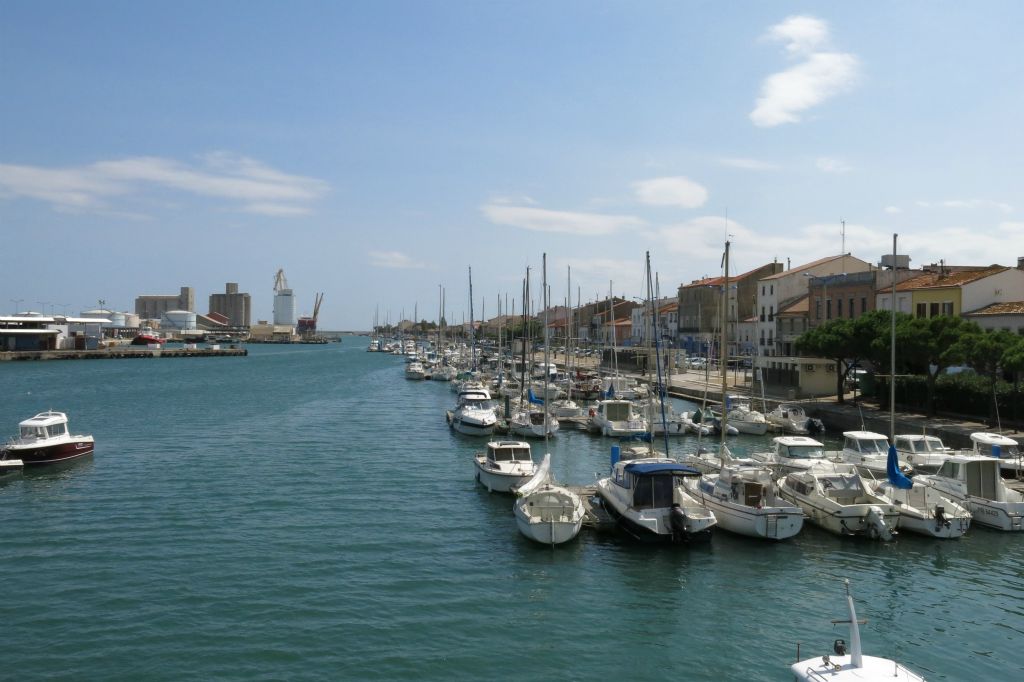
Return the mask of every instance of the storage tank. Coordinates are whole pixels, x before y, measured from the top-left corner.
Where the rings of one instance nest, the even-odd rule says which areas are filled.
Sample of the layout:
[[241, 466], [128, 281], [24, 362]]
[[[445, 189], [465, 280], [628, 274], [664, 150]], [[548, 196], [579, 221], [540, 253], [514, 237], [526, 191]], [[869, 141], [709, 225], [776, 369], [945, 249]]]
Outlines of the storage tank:
[[139, 315], [134, 313], [129, 313], [125, 312], [124, 315], [125, 322], [124, 323], [124, 327], [131, 328], [139, 328], [141, 321]]
[[276, 292], [274, 299], [273, 319], [274, 325], [294, 326], [296, 323], [296, 303], [291, 289], [282, 289]]
[[192, 330], [196, 329], [197, 316], [195, 312], [182, 310], [174, 310], [163, 313], [162, 320], [167, 329]]
[[84, 318], [103, 319], [107, 319], [111, 322], [102, 323], [101, 327], [105, 329], [108, 328], [119, 328], [125, 326], [125, 314], [105, 309], [93, 309], [82, 312], [80, 316]]

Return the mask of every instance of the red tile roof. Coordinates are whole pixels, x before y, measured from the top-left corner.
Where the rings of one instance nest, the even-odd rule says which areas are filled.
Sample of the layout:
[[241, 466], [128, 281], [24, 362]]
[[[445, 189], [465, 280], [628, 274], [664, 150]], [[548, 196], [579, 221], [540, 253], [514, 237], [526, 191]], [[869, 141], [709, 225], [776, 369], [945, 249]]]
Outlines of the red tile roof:
[[[896, 287], [897, 291], [909, 291], [929, 289], [955, 288], [1011, 269], [1005, 266], [991, 266], [991, 267], [951, 272], [945, 274], [930, 272], [920, 274], [898, 283]], [[891, 291], [891, 286], [884, 288]]]
[[1016, 301], [1014, 302], [1008, 302], [994, 303], [982, 308], [965, 314], [973, 316], [978, 315], [1012, 315], [1019, 314], [1024, 315], [1024, 301]]
[[847, 257], [853, 258], [850, 254], [839, 254], [841, 255], [827, 257], [808, 263], [798, 266], [793, 267], [788, 270], [765, 277], [760, 279], [765, 280], [781, 279], [785, 276], [794, 274]]

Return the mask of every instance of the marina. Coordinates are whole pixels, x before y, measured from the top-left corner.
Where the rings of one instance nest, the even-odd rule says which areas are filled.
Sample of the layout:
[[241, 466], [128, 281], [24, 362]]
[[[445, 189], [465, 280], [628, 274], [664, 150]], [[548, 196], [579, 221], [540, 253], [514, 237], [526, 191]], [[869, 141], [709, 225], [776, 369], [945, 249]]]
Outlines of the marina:
[[[25, 676], [103, 677], [112, 669], [133, 677], [256, 679], [263, 677], [341, 676], [352, 679], [544, 678], [553, 667], [575, 676], [647, 680], [788, 679], [798, 641], [808, 654], [831, 649], [827, 621], [836, 614], [839, 579], [853, 579], [865, 653], [898, 661], [931, 680], [1012, 679], [1024, 674], [1019, 655], [1020, 535], [973, 526], [961, 539], [937, 541], [904, 533], [888, 544], [838, 537], [808, 525], [788, 540], [769, 543], [720, 531], [710, 541], [683, 546], [646, 546], [619, 531], [594, 498], [597, 480], [608, 474], [612, 439], [565, 426], [550, 441], [552, 476], [590, 506], [577, 539], [551, 549], [518, 532], [511, 495], [488, 491], [474, 480], [472, 459], [489, 438], [456, 434], [443, 417], [456, 398], [446, 382], [408, 382], [400, 357], [367, 352], [358, 339], [346, 345], [253, 347], [245, 363], [213, 358], [201, 363], [15, 363], [7, 366], [0, 413], [8, 427], [52, 405], [97, 440], [95, 455], [70, 467], [4, 476], [0, 483], [10, 595], [0, 607], [9, 645], [7, 667]], [[765, 446], [767, 437], [739, 435], [729, 442], [738, 457]], [[31, 655], [31, 643], [45, 632], [66, 642], [45, 657]], [[541, 625], [546, 636], [521, 640], [515, 653], [499, 648], [514, 633]], [[670, 455], [694, 451], [697, 436], [673, 437]], [[770, 627], [750, 618], [750, 599], [771, 602], [760, 611]], [[818, 437], [832, 451], [841, 445], [837, 432]], [[534, 441], [534, 461], [542, 459], [543, 441]], [[388, 645], [397, 637], [405, 642], [400, 653]], [[45, 572], [49, 589], [33, 588]], [[625, 658], [612, 641], [632, 651]]]

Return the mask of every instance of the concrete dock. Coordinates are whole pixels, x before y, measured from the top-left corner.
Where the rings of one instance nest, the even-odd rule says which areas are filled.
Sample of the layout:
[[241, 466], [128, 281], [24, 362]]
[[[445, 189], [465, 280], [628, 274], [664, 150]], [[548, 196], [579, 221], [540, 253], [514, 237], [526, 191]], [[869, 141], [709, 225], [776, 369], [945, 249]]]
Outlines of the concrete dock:
[[110, 348], [95, 350], [51, 350], [29, 351], [8, 351], [0, 352], [0, 361], [76, 360], [81, 359], [112, 359], [157, 358], [206, 357], [231, 357], [248, 356], [248, 351], [244, 348], [193, 348], [153, 349], [129, 346], [117, 346]]

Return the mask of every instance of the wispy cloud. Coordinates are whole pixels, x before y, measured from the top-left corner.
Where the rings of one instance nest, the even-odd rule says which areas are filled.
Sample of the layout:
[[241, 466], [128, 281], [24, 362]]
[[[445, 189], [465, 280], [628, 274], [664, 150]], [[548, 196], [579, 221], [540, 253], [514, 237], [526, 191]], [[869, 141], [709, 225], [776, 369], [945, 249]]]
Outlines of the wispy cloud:
[[382, 268], [395, 269], [421, 269], [426, 267], [425, 263], [413, 259], [409, 256], [403, 253], [395, 251], [370, 251], [369, 254], [371, 265]]
[[534, 231], [590, 236], [607, 235], [626, 229], [638, 228], [644, 224], [642, 220], [632, 216], [549, 210], [530, 206], [519, 206], [491, 203], [481, 206], [481, 210], [492, 223]]
[[771, 127], [800, 121], [800, 113], [854, 87], [860, 76], [860, 61], [854, 54], [823, 50], [829, 43], [829, 31], [827, 22], [808, 16], [793, 16], [770, 28], [764, 36], [766, 40], [783, 43], [787, 57], [802, 60], [788, 69], [771, 75], [762, 83], [761, 92], [749, 117], [757, 127]]
[[885, 213], [894, 215], [903, 213], [902, 209], [893, 205], [885, 207], [884, 211]]
[[759, 238], [751, 230], [740, 223], [717, 216], [703, 216], [662, 228], [658, 232], [658, 237], [668, 250], [674, 253], [684, 254], [696, 261], [705, 260], [716, 262], [721, 256], [724, 242], [728, 239], [750, 242]]
[[956, 199], [952, 200], [928, 201], [916, 201], [916, 205], [922, 208], [940, 208], [963, 209], [996, 209], [1004, 213], [1008, 213], [1013, 211], [1012, 205], [1003, 202], [981, 199], [971, 199], [967, 200]]
[[708, 197], [708, 191], [701, 185], [685, 177], [678, 176], [656, 178], [634, 182], [632, 186], [638, 200], [643, 204], [661, 206], [678, 206], [686, 208], [695, 208], [704, 204]]
[[771, 171], [780, 169], [778, 165], [771, 163], [754, 159], [744, 158], [733, 158], [727, 157], [719, 159], [719, 163], [724, 166], [756, 171]]
[[234, 202], [236, 210], [268, 215], [291, 216], [310, 212], [309, 204], [329, 191], [327, 183], [317, 179], [283, 173], [253, 159], [224, 152], [215, 152], [201, 157], [199, 165], [189, 165], [175, 160], [157, 157], [139, 157], [97, 162], [84, 167], [53, 168], [0, 164], [0, 197], [25, 197], [44, 201], [59, 210], [104, 211], [110, 209], [114, 199], [145, 198], [147, 190], [162, 189]]
[[826, 157], [821, 157], [816, 160], [816, 166], [820, 171], [828, 173], [840, 174], [849, 172], [852, 168], [845, 162], [839, 159]]

